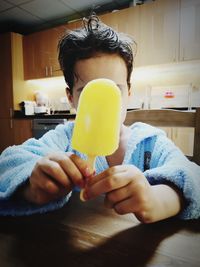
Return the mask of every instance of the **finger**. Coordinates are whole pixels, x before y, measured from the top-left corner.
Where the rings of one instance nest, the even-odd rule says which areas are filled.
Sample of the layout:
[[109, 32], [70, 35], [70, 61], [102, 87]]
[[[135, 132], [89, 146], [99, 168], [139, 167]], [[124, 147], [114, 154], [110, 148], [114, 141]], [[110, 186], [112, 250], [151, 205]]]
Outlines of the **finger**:
[[34, 186], [39, 188], [47, 193], [52, 194], [57, 194], [61, 191], [65, 190], [67, 192], [71, 191], [72, 186], [71, 185], [69, 181], [68, 186], [63, 187], [54, 180], [47, 174], [45, 173], [41, 170], [39, 170], [38, 172], [37, 170], [37, 175], [32, 175], [30, 179], [30, 183]]
[[[85, 189], [86, 190], [86, 194], [88, 199], [94, 198], [104, 193], [107, 193], [125, 186], [129, 184], [132, 180], [132, 177], [127, 177], [126, 173], [124, 172], [120, 172], [122, 173], [117, 173], [113, 175], [106, 177], [101, 180], [97, 181], [97, 182], [90, 186], [89, 187], [87, 183]], [[93, 180], [95, 177], [92, 179]]]
[[118, 189], [112, 191], [107, 193], [104, 200], [104, 205], [108, 208], [112, 208], [118, 203], [132, 196], [133, 193], [132, 192], [133, 183], [132, 182], [127, 185]]
[[146, 184], [143, 180], [135, 182], [135, 181], [133, 178], [130, 183], [129, 183], [125, 186], [107, 193], [104, 202], [105, 202], [105, 206], [109, 208], [113, 208], [113, 206], [117, 204], [117, 203], [129, 198], [133, 197], [135, 199], [133, 200], [138, 202], [136, 203], [141, 203], [145, 204], [148, 202], [146, 190]]
[[61, 167], [67, 175], [73, 184], [78, 185], [76, 186], [84, 187], [84, 176], [82, 173], [86, 172], [87, 166], [86, 162], [85, 162], [79, 157], [73, 154], [69, 155], [62, 153], [64, 154], [54, 155], [50, 156], [50, 159], [57, 162]]
[[95, 171], [91, 166], [89, 166], [87, 161], [74, 154], [71, 154], [69, 157], [73, 162], [79, 170], [84, 177], [89, 177], [93, 175], [94, 175]]
[[35, 189], [37, 190], [34, 189], [34, 194], [32, 196], [32, 202], [33, 202], [39, 205], [43, 205], [49, 203], [51, 201], [61, 197], [61, 192], [60, 194], [56, 194], [54, 195], [50, 194], [39, 188]]
[[137, 194], [137, 188], [139, 189], [140, 185], [137, 187], [134, 187], [135, 191], [130, 197], [117, 203], [113, 206], [114, 210], [119, 214], [133, 213], [137, 216], [146, 216], [146, 214], [151, 208], [151, 203], [149, 200], [147, 195], [145, 194]]
[[69, 187], [69, 178], [61, 167], [58, 162], [51, 160], [47, 158], [44, 158], [41, 162], [37, 163], [38, 167], [38, 169], [45, 173], [46, 174], [54, 180], [59, 184], [67, 188]]
[[125, 172], [127, 170], [122, 166], [116, 166], [112, 167], [104, 171], [99, 174], [94, 176], [94, 177], [91, 178], [93, 179], [88, 180], [87, 185], [89, 187], [93, 186], [96, 183], [110, 176], [112, 176], [116, 174], [117, 173]]
[[113, 208], [114, 208], [115, 212], [121, 215], [123, 215], [129, 213], [134, 213], [138, 211], [139, 209], [137, 201], [134, 200], [134, 197], [131, 197], [129, 198], [117, 203]]
[[52, 196], [41, 189], [36, 185], [31, 183], [30, 184], [30, 185], [26, 187], [23, 193], [24, 198], [28, 200], [28, 201], [32, 203], [37, 204], [39, 205], [48, 203], [52, 198]]

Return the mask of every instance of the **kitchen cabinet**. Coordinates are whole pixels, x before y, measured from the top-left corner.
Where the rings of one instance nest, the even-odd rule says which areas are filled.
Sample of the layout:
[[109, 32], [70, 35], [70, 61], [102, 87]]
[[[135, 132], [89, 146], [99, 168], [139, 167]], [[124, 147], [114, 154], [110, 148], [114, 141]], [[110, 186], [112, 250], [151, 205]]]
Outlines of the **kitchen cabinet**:
[[99, 16], [100, 20], [104, 23], [120, 33], [120, 32], [125, 33], [130, 36], [133, 40], [132, 49], [133, 47], [134, 54], [136, 54], [136, 56], [134, 60], [134, 65], [137, 66], [139, 65], [138, 59], [139, 57], [140, 47], [135, 44], [137, 43], [138, 45], [140, 38], [140, 6], [135, 6], [110, 13], [102, 15]]
[[191, 60], [200, 60], [200, 0], [156, 0], [158, 1], [148, 2], [140, 7], [140, 39], [139, 43], [140, 51], [142, 51], [139, 56], [139, 66], [153, 65]]
[[17, 145], [22, 143], [28, 139], [33, 137], [32, 130], [32, 119], [14, 119], [13, 122], [13, 126], [14, 144], [16, 144]]
[[183, 61], [192, 60], [196, 60], [200, 59], [200, 0], [181, 0], [180, 15], [180, 60]]
[[140, 38], [139, 45], [141, 52], [139, 56], [139, 65], [141, 66], [159, 64], [177, 61], [179, 52], [179, 0], [157, 0], [159, 1], [149, 2], [141, 6], [140, 11]]
[[[23, 40], [24, 66], [24, 76], [25, 80], [32, 79], [49, 77], [60, 76], [62, 75], [57, 58], [58, 58], [57, 47], [58, 42], [60, 38], [66, 30], [72, 30], [77, 28], [82, 25], [82, 21], [78, 20], [58, 27], [24, 36]], [[135, 37], [137, 42], [139, 38], [139, 6], [128, 9], [118, 11], [102, 15], [99, 16], [101, 21], [118, 31], [125, 32]], [[133, 45], [134, 49], [135, 51], [135, 45]]]
[[133, 37], [137, 44], [137, 48], [134, 43], [132, 46], [134, 53], [136, 50], [136, 56], [134, 62], [136, 67], [141, 66], [160, 64], [164, 63], [177, 61], [179, 54], [179, 8], [180, 0], [156, 0], [158, 1], [148, 2], [143, 5], [139, 5], [100, 16], [102, 21], [119, 32], [123, 32]]
[[14, 139], [12, 125], [12, 119], [4, 118], [0, 118], [0, 126], [1, 124], [0, 131], [0, 153], [6, 148], [14, 144]]
[[4, 34], [0, 34], [0, 118], [8, 118], [12, 117], [13, 99], [12, 86], [13, 86], [12, 65], [12, 46], [11, 48], [12, 42], [12, 34], [8, 33]]
[[131, 38], [133, 39], [133, 44], [131, 45], [136, 56], [134, 59], [134, 65], [136, 66], [140, 65], [138, 60], [140, 51], [140, 47], [135, 44], [139, 44], [140, 36], [140, 6], [136, 6], [134, 7], [127, 8], [125, 9], [119, 10], [99, 16], [100, 20], [104, 23], [120, 33], [120, 32], [125, 33]]
[[192, 156], [193, 155], [194, 137], [194, 128], [186, 127], [173, 127], [172, 130], [172, 139], [175, 144], [182, 150], [184, 154], [188, 156]]
[[134, 65], [135, 67], [139, 66], [140, 62], [139, 61], [141, 51], [140, 42], [140, 38], [141, 33], [140, 28], [140, 12], [141, 6], [138, 5], [138, 6], [128, 8], [120, 10], [121, 11], [116, 12], [118, 24], [118, 31], [121, 32], [125, 33], [133, 39], [133, 44], [131, 45], [133, 50], [134, 56]]
[[13, 100], [13, 86], [12, 63], [12, 41], [13, 41], [11, 33], [6, 33], [4, 34], [0, 34], [0, 59], [1, 57], [0, 64], [0, 126], [1, 124], [0, 131], [0, 152], [8, 146], [12, 144], [13, 144], [13, 137], [11, 129], [12, 120]]
[[119, 25], [118, 17], [119, 13], [118, 12], [120, 11], [116, 11], [116, 12], [109, 13], [102, 15], [99, 16], [100, 20], [107, 25], [111, 27], [115, 30], [118, 31], [118, 23]]
[[13, 114], [13, 109], [19, 108], [19, 104], [21, 101], [26, 99], [27, 94], [27, 90], [24, 85], [23, 65], [22, 46], [22, 35], [15, 33], [5, 33], [0, 35], [0, 118], [12, 118]]
[[16, 145], [18, 145], [22, 143], [28, 139], [32, 137], [32, 120], [30, 119], [15, 119], [9, 118], [11, 119], [4, 118], [0, 118], [1, 129], [0, 130], [0, 153], [6, 148], [9, 146]]
[[194, 137], [194, 128], [188, 127], [158, 127], [161, 129], [165, 131], [167, 135], [167, 137], [173, 141], [177, 147], [179, 147], [186, 156], [191, 156], [193, 155]]
[[[102, 21], [116, 30], [120, 32], [124, 32], [132, 36], [135, 40], [137, 44], [137, 51], [135, 59], [135, 65], [136, 67], [169, 63], [190, 60], [196, 60], [200, 59], [200, 0], [157, 0], [155, 1], [148, 1], [144, 4], [124, 9], [99, 16]], [[58, 56], [57, 49], [57, 45], [60, 38], [66, 30], [74, 29], [80, 26], [82, 22], [80, 20], [43, 31], [24, 36], [23, 40], [24, 52], [24, 75], [25, 79], [32, 79], [58, 76], [62, 75], [57, 58]], [[133, 43], [133, 48], [135, 52], [135, 46]]]
[[58, 76], [62, 76], [62, 72], [59, 65], [58, 59], [58, 55], [57, 46], [60, 39], [67, 29], [68, 30], [75, 29], [80, 25], [80, 21], [75, 22], [60, 26], [52, 28], [47, 30], [34, 33], [23, 37], [23, 48], [24, 70], [24, 80], [32, 79], [52, 77]]
[[13, 90], [17, 88], [20, 84], [21, 67], [21, 63], [22, 59], [16, 54], [19, 50], [21, 43], [22, 39], [21, 35], [14, 33], [7, 33], [3, 34], [0, 34], [0, 74], [0, 118], [0, 153], [7, 147], [16, 143], [17, 144], [23, 141], [31, 136], [30, 121], [21, 121], [21, 122], [13, 120], [14, 93]]
[[61, 28], [54, 28], [49, 30], [39, 32], [31, 34], [27, 36], [24, 36], [23, 41], [23, 45], [24, 67], [24, 78], [29, 79], [49, 77], [60, 75], [57, 57], [57, 44], [59, 37], [61, 34]]

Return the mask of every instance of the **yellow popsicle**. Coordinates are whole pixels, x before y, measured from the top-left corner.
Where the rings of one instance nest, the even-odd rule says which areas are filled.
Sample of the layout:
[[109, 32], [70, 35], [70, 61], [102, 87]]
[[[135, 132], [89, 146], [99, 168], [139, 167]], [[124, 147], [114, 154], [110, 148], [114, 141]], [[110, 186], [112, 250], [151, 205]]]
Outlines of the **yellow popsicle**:
[[78, 151], [87, 154], [89, 163], [92, 168], [94, 168], [94, 162], [96, 156], [104, 156], [112, 154], [118, 148], [119, 140], [120, 123], [121, 113], [121, 93], [119, 87], [111, 80], [102, 78], [93, 80], [86, 84], [80, 96], [78, 106], [73, 133], [72, 140], [72, 147]]

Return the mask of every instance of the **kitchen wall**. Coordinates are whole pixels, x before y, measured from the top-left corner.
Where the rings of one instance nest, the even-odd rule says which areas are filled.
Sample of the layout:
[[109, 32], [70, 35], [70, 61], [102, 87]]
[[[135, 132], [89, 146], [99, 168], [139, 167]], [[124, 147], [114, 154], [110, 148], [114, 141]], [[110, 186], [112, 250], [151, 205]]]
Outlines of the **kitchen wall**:
[[[129, 100], [129, 108], [134, 108], [141, 107], [143, 102], [147, 107], [146, 103], [148, 95], [148, 88], [154, 86], [168, 86], [170, 87], [174, 85], [192, 85], [193, 91], [193, 100], [196, 101], [195, 105], [200, 106], [200, 61], [194, 61], [190, 62], [185, 62], [161, 65], [136, 68], [133, 70], [132, 79], [132, 94]], [[65, 83], [63, 77], [57, 77], [53, 78], [24, 81], [22, 44], [20, 35], [16, 35], [15, 46], [12, 47], [14, 57], [13, 58], [13, 81], [14, 91], [13, 89], [14, 97], [14, 110], [20, 110], [19, 103], [24, 100], [34, 100], [34, 93], [39, 90], [45, 92], [52, 101], [55, 109], [69, 108], [69, 104], [60, 102], [66, 102]]]
[[129, 100], [129, 108], [136, 107], [141, 107], [142, 102], [147, 101], [149, 87], [153, 87], [166, 86], [170, 88], [179, 85], [192, 86], [192, 101], [196, 106], [200, 106], [200, 61], [194, 61], [192, 62], [182, 62], [178, 63], [168, 64], [157, 66], [152, 66], [136, 68], [133, 70], [132, 77], [132, 94]]
[[34, 93], [38, 91], [42, 91], [43, 92], [49, 97], [49, 101], [52, 108], [56, 110], [62, 110], [69, 109], [69, 106], [68, 101], [66, 97], [66, 93], [65, 89], [66, 85], [63, 77], [55, 77], [53, 78], [41, 79], [25, 81], [25, 86], [31, 93], [34, 101]]
[[[134, 68], [131, 81], [132, 83], [132, 87], [131, 89], [132, 93], [129, 102], [128, 108], [140, 108], [143, 103], [147, 108], [148, 94], [149, 87], [160, 86], [169, 86], [169, 90], [171, 86], [182, 85], [192, 85], [192, 98], [195, 102], [195, 106], [200, 106], [200, 62], [194, 62], [190, 63], [180, 63], [167, 65], [157, 66], [152, 66], [140, 68]], [[14, 92], [14, 105], [16, 110], [20, 109], [18, 103], [24, 100], [34, 100], [34, 93], [39, 90], [45, 92], [56, 107], [54, 109], [62, 109], [62, 103], [59, 103], [61, 99], [66, 96], [65, 89], [65, 82], [63, 77], [59, 77], [43, 79], [32, 80], [26, 81], [23, 80], [23, 72], [20, 79], [22, 80], [17, 79]]]
[[47, 95], [49, 99], [49, 102], [52, 108], [56, 110], [63, 110], [71, 108], [66, 97], [65, 89], [65, 85], [64, 78], [62, 77], [56, 77], [54, 78], [42, 79], [23, 81], [20, 83], [18, 87], [15, 87], [14, 100], [14, 107], [15, 111], [20, 109], [19, 104], [21, 101], [26, 100], [30, 100], [34, 101], [35, 100], [34, 96], [37, 91], [41, 91]]

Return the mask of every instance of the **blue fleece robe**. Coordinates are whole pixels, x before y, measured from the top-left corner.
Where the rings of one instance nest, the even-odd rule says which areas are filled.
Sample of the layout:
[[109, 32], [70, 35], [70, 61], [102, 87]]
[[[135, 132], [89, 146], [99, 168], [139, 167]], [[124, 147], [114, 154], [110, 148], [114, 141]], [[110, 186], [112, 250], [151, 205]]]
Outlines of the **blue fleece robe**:
[[[184, 209], [178, 216], [182, 219], [196, 219], [200, 218], [200, 166], [188, 160], [178, 148], [167, 138], [165, 132], [159, 129], [143, 123], [134, 123], [130, 128], [132, 132], [131, 136], [129, 140], [124, 159], [122, 164], [130, 164], [134, 165], [140, 169], [148, 180], [151, 185], [166, 183], [172, 183], [177, 186], [184, 196], [186, 205]], [[33, 138], [28, 140], [21, 145], [9, 147], [0, 155], [0, 215], [4, 216], [9, 215], [15, 216], [42, 213], [60, 208], [67, 203], [71, 193], [60, 199], [41, 206], [37, 205], [21, 200], [12, 199], [13, 192], [28, 179], [37, 161], [42, 157], [53, 152], [72, 152], [85, 159], [85, 155], [73, 150], [71, 146], [71, 140], [74, 123], [69, 121], [66, 125], [58, 125], [55, 130], [51, 130], [38, 140]], [[100, 173], [109, 167], [105, 157], [99, 156], [96, 160], [96, 173]]]

